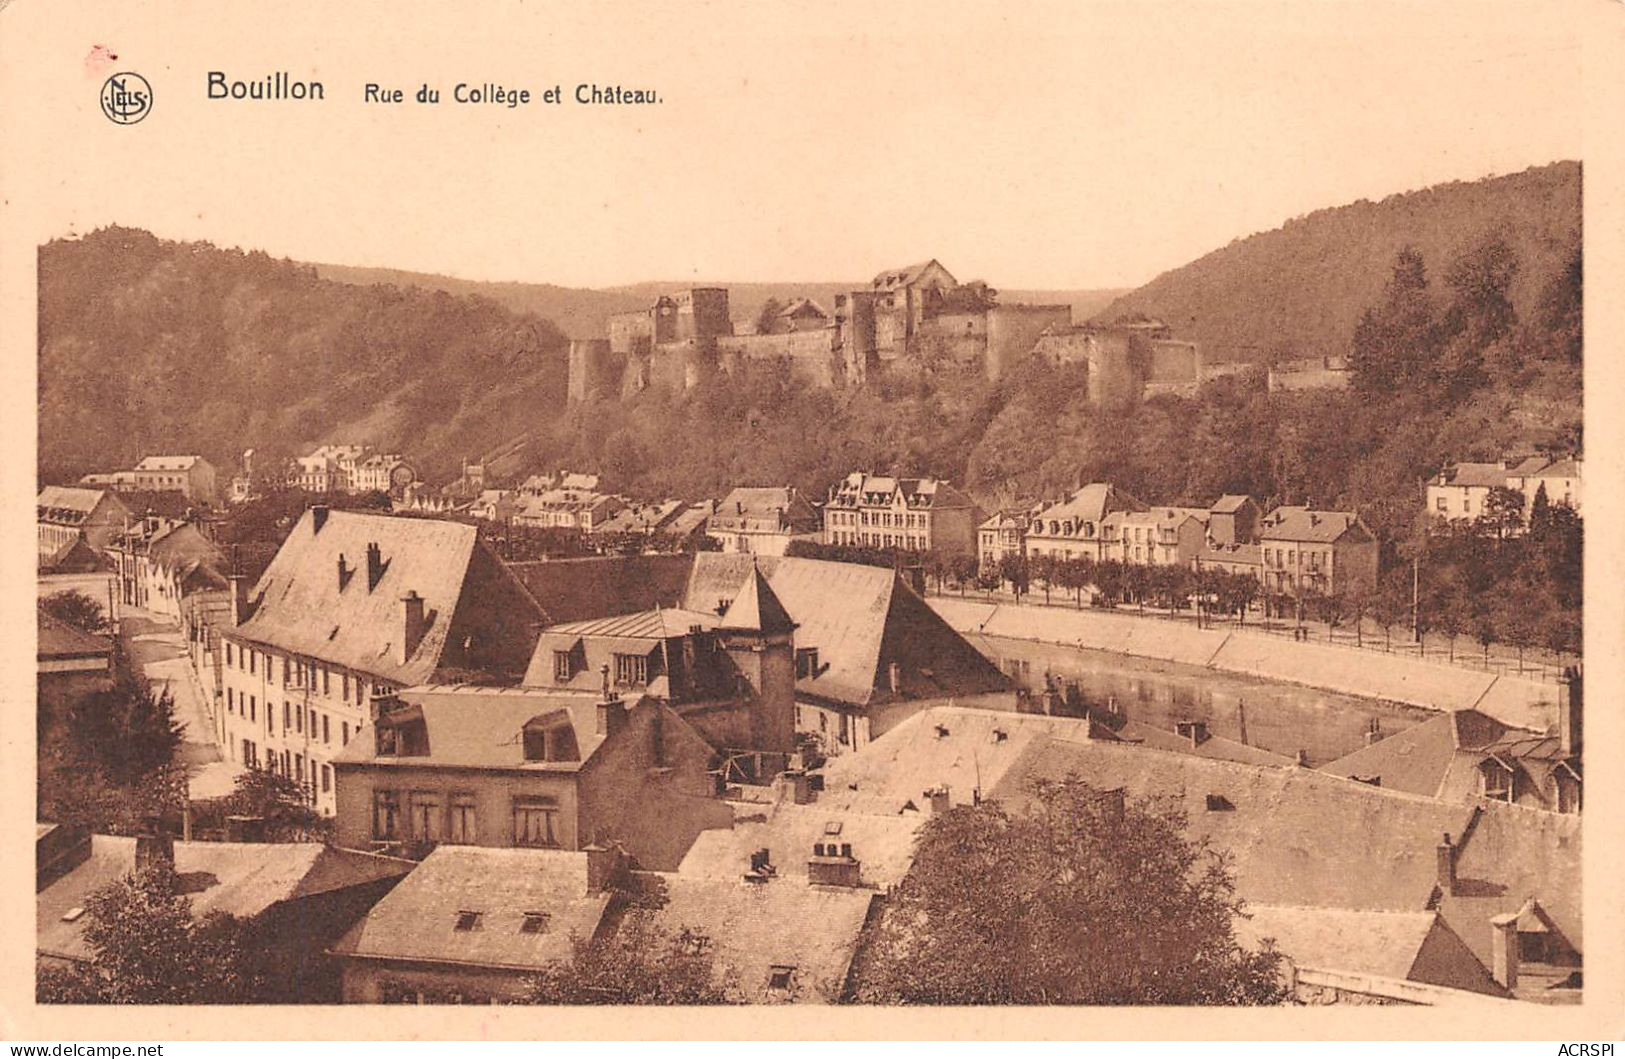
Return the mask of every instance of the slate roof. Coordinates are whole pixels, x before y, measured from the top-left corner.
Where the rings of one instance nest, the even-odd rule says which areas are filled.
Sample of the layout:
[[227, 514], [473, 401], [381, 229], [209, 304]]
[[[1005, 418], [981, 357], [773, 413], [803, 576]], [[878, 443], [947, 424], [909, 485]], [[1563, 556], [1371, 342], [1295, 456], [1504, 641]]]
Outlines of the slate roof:
[[1313, 543], [1333, 543], [1345, 537], [1354, 542], [1362, 542], [1373, 539], [1356, 514], [1347, 512], [1327, 511], [1298, 506], [1281, 506], [1276, 508], [1259, 523], [1260, 540], [1280, 540]]
[[1264, 938], [1274, 938], [1278, 949], [1300, 967], [1375, 975], [1402, 980], [1409, 979], [1425, 941], [1439, 923], [1436, 911], [1366, 911], [1278, 905], [1247, 905], [1248, 918], [1238, 918], [1235, 924], [1236, 939], [1249, 948], [1256, 948]]
[[1225, 494], [1215, 501], [1209, 510], [1213, 513], [1225, 514], [1238, 512], [1252, 498], [1244, 494]]
[[[701, 830], [677, 869], [682, 876], [732, 882], [738, 882], [750, 866], [751, 854], [766, 848], [778, 878], [805, 882], [808, 861], [817, 842], [851, 843], [864, 884], [883, 888], [900, 882], [912, 862], [915, 837], [926, 816], [922, 811], [866, 813], [841, 807], [840, 793], [827, 786], [812, 804], [798, 805], [786, 799], [755, 813], [738, 807], [733, 828]], [[920, 811], [926, 808], [926, 802], [915, 794]], [[838, 826], [838, 832], [830, 834], [831, 826]]]
[[147, 549], [148, 560], [164, 569], [196, 568], [202, 567], [213, 573], [222, 587], [227, 583], [219, 571], [225, 560], [220, 548], [209, 540], [195, 524], [182, 522], [168, 527], [149, 542]]
[[81, 518], [88, 517], [104, 499], [111, 499], [116, 503], [116, 499], [107, 490], [51, 485], [42, 488], [37, 498], [37, 507], [44, 511], [77, 513]]
[[[840, 998], [875, 891], [831, 886], [811, 886], [802, 881], [779, 878], [760, 884], [744, 883], [737, 875], [731, 880], [695, 878], [682, 874], [637, 873], [636, 879], [663, 894], [666, 902], [653, 913], [632, 912], [628, 915], [651, 915], [665, 930], [695, 929], [711, 940], [717, 977], [731, 979], [749, 1003], [788, 1002], [834, 1003]], [[768, 988], [774, 968], [793, 968], [791, 994]]]
[[1452, 834], [1457, 840], [1457, 893], [1440, 894], [1435, 904], [1450, 925], [1486, 967], [1492, 960], [1492, 929], [1489, 922], [1495, 916], [1517, 912], [1531, 899], [1535, 899], [1552, 919], [1558, 931], [1576, 951], [1583, 952], [1582, 856], [1580, 816], [1487, 802], [1479, 807], [1470, 826]]
[[766, 634], [781, 634], [793, 632], [796, 625], [770, 587], [759, 566], [754, 566], [722, 616], [718, 627], [727, 630], [756, 631]]
[[1117, 511], [1145, 511], [1146, 505], [1129, 494], [1107, 483], [1096, 483], [1085, 485], [1063, 501], [1042, 510], [1036, 515], [1034, 533], [1042, 536], [1040, 523], [1051, 521], [1072, 521], [1076, 527], [1085, 521], [1099, 524], [1107, 514]]
[[[597, 732], [598, 695], [519, 688], [503, 688], [460, 685], [430, 685], [406, 689], [396, 696], [403, 704], [421, 710], [428, 734], [429, 754], [404, 756], [377, 753], [373, 725], [365, 726], [333, 760], [337, 764], [364, 764], [382, 767], [446, 767], [520, 769], [536, 771], [575, 771], [590, 759], [604, 740]], [[521, 733], [526, 722], [537, 716], [563, 710], [569, 717], [580, 759], [575, 761], [525, 761]]]
[[1377, 777], [1383, 787], [1455, 801], [1473, 800], [1480, 796], [1479, 763], [1494, 756], [1512, 768], [1525, 768], [1541, 786], [1549, 779], [1550, 771], [1565, 759], [1557, 737], [1513, 727], [1479, 711], [1470, 709], [1443, 714], [1362, 748], [1324, 766], [1324, 773], [1369, 781]]
[[[189, 895], [194, 916], [220, 912], [243, 918], [257, 916], [279, 903], [406, 874], [413, 869], [412, 862], [310, 843], [234, 843], [174, 841], [175, 867], [183, 891]], [[39, 953], [84, 960], [93, 955], [83, 936], [86, 919], [64, 922], [63, 914], [80, 907], [92, 892], [133, 872], [135, 864], [135, 837], [92, 835], [90, 857], [37, 894], [37, 945]]]
[[[600, 929], [611, 897], [607, 892], [588, 892], [586, 852], [440, 845], [333, 947], [335, 954], [373, 959], [420, 960], [514, 969], [539, 969], [572, 956], [571, 933], [590, 939]], [[521, 930], [527, 911], [546, 914], [545, 929], [530, 934]], [[456, 930], [461, 912], [481, 912], [477, 929]]]
[[37, 656], [40, 661], [51, 659], [89, 658], [108, 657], [112, 648], [110, 638], [85, 632], [61, 621], [41, 611], [37, 611]]
[[[346, 511], [329, 511], [320, 530], [314, 530], [314, 510], [306, 510], [252, 591], [253, 613], [235, 632], [247, 639], [407, 685], [423, 683], [437, 670], [474, 556], [477, 531], [473, 525], [431, 519], [395, 517]], [[423, 598], [428, 628], [413, 655], [403, 664], [396, 659], [400, 638], [404, 633], [399, 613], [400, 598], [412, 590]], [[386, 568], [376, 587], [368, 588], [367, 554], [370, 544], [378, 544]], [[336, 571], [341, 555], [353, 574], [341, 591]]]
[[82, 536], [77, 535], [55, 552], [39, 561], [40, 572], [70, 573], [113, 572], [115, 568], [109, 559], [95, 551]]
[[[548, 625], [683, 605], [686, 587], [695, 558], [687, 555], [651, 555], [647, 556], [599, 557], [511, 563], [506, 565], [541, 607]], [[691, 609], [705, 610], [714, 608], [715, 599], [707, 605]]]
[[1503, 487], [1507, 485], [1508, 470], [1499, 463], [1460, 463], [1441, 472], [1437, 484], [1464, 487], [1479, 487], [1488, 488]]
[[662, 608], [635, 613], [564, 623], [546, 628], [544, 634], [655, 640], [675, 638], [688, 634], [694, 624], [706, 629], [715, 628], [721, 621], [714, 612], [691, 611], [678, 608]]
[[1009, 680], [901, 582], [893, 569], [799, 558], [702, 553], [695, 556], [683, 602], [689, 610], [715, 610], [721, 600], [737, 600], [754, 566], [759, 569], [796, 628], [796, 647], [818, 649], [818, 671], [797, 681], [798, 694], [862, 707], [884, 693], [890, 676], [882, 670], [882, 658], [897, 658], [907, 697], [931, 697], [1007, 689]]
[[202, 457], [195, 455], [185, 455], [163, 456], [145, 456], [135, 466], [135, 470], [187, 470], [199, 463]]

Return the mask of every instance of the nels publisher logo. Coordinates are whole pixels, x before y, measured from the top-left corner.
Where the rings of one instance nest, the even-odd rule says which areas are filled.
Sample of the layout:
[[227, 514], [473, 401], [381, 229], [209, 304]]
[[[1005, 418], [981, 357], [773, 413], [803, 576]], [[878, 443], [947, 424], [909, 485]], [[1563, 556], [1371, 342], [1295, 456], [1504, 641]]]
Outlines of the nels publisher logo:
[[130, 72], [122, 72], [111, 75], [103, 85], [100, 96], [101, 108], [110, 121], [123, 125], [135, 124], [147, 116], [152, 106], [152, 90], [145, 78], [138, 74]]

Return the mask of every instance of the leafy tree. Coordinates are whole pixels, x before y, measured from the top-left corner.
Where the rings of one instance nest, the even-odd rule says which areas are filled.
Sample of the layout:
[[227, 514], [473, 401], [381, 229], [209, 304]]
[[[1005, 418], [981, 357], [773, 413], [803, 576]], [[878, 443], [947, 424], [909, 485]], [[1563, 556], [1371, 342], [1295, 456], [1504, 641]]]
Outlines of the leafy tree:
[[1011, 553], [1001, 557], [998, 566], [998, 573], [1001, 581], [1010, 584], [1018, 602], [1027, 590], [1029, 574], [1027, 556], [1017, 553]]
[[627, 914], [614, 932], [595, 941], [572, 936], [572, 959], [549, 967], [533, 979], [528, 998], [530, 1002], [547, 1004], [676, 1005], [711, 1005], [743, 1002], [732, 974], [717, 967], [713, 944], [703, 932], [685, 926], [675, 931], [663, 929], [647, 910], [635, 909]]
[[1501, 541], [1522, 527], [1525, 498], [1521, 492], [1504, 486], [1495, 486], [1488, 491], [1480, 521]]
[[78, 591], [70, 590], [43, 597], [38, 602], [38, 609], [43, 613], [69, 626], [89, 633], [100, 634], [108, 631], [109, 623], [103, 608], [97, 601]]
[[83, 756], [98, 762], [116, 782], [129, 782], [170, 764], [182, 741], [183, 725], [175, 719], [173, 694], [166, 688], [156, 692], [146, 680], [130, 674], [125, 666], [115, 666], [118, 675], [110, 687], [89, 692], [71, 704], [68, 710], [68, 728]]
[[93, 953], [88, 970], [44, 975], [36, 985], [46, 1002], [81, 1002], [91, 998], [103, 1003], [152, 1004], [238, 1003], [251, 1001], [255, 983], [242, 944], [242, 927], [235, 919], [218, 913], [197, 920], [174, 872], [165, 865], [143, 867], [87, 897], [85, 937]]
[[1350, 355], [1350, 367], [1358, 388], [1371, 393], [1391, 393], [1413, 383], [1423, 373], [1426, 353], [1435, 342], [1437, 326], [1422, 254], [1411, 245], [1399, 250], [1381, 302], [1363, 315], [1355, 328]]
[[315, 810], [312, 790], [306, 785], [266, 769], [250, 768], [237, 775], [232, 794], [220, 798], [192, 803], [194, 826], [224, 828], [228, 816], [243, 816], [260, 818], [266, 822], [267, 841], [291, 842], [324, 840], [331, 833], [331, 821]]
[[1242, 909], [1225, 858], [1186, 836], [1182, 813], [1095, 790], [1076, 777], [1035, 785], [1031, 810], [1014, 813], [995, 801], [956, 809], [928, 820], [917, 840], [915, 861], [871, 934], [857, 973], [856, 998], [866, 1003], [963, 1004], [1267, 1004], [1284, 999], [1272, 946], [1252, 953], [1235, 942], [1232, 920]]
[[772, 332], [778, 315], [786, 306], [777, 298], [770, 296], [761, 306], [755, 318], [755, 334], [767, 334]]

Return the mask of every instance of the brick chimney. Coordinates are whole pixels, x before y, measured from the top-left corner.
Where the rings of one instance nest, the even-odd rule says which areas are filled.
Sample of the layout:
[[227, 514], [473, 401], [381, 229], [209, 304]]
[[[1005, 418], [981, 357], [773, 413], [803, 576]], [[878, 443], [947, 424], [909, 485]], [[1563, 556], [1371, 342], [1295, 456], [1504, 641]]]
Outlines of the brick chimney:
[[1445, 833], [1440, 844], [1436, 847], [1437, 885], [1445, 895], [1454, 895], [1457, 889], [1456, 866], [1457, 847], [1453, 843], [1449, 834]]
[[949, 789], [946, 785], [924, 791], [924, 797], [928, 799], [931, 815], [937, 815], [949, 811], [952, 806]]
[[427, 628], [425, 617], [425, 600], [413, 589], [400, 598], [399, 616], [402, 635], [397, 662], [403, 665], [409, 661], [421, 643]]
[[1519, 975], [1519, 958], [1518, 913], [1514, 912], [1493, 917], [1490, 921], [1492, 932], [1492, 972], [1495, 980], [1510, 992], [1517, 988]]
[[811, 777], [802, 769], [787, 769], [779, 775], [783, 785], [781, 796], [788, 795], [792, 803], [798, 805], [810, 804], [815, 800], [811, 785]]

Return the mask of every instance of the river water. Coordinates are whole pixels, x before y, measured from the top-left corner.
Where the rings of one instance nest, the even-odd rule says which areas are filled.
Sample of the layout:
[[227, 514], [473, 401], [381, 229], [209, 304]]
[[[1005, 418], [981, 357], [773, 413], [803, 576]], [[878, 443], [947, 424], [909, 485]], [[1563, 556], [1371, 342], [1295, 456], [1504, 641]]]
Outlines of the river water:
[[1180, 720], [1204, 720], [1213, 734], [1240, 741], [1292, 758], [1302, 749], [1311, 765], [1322, 765], [1363, 746], [1373, 719], [1387, 736], [1438, 715], [1424, 708], [1178, 664], [1096, 650], [970, 633], [967, 638], [1007, 673], [1035, 691], [1043, 690], [1046, 674], [1077, 684], [1087, 703], [1105, 705], [1112, 699], [1130, 718], [1171, 731]]

